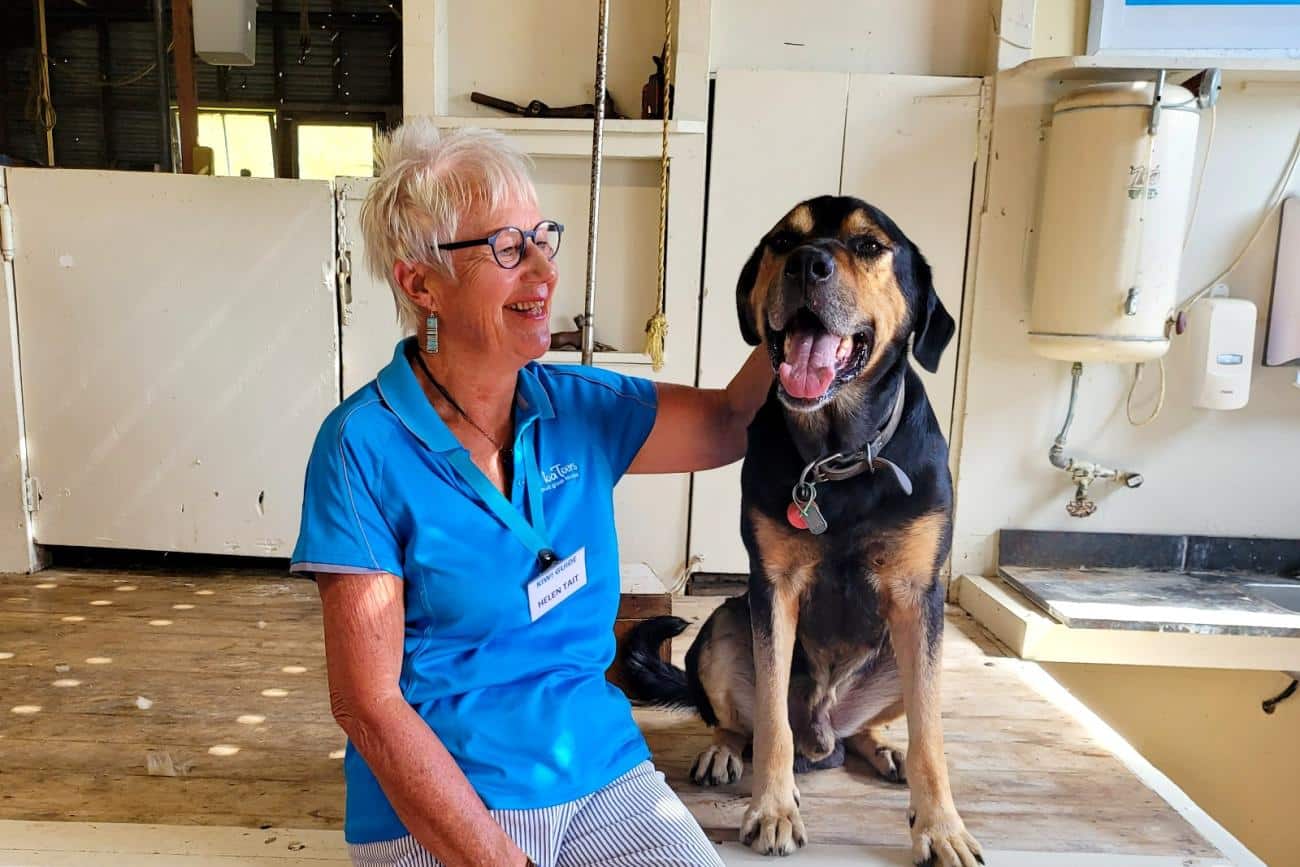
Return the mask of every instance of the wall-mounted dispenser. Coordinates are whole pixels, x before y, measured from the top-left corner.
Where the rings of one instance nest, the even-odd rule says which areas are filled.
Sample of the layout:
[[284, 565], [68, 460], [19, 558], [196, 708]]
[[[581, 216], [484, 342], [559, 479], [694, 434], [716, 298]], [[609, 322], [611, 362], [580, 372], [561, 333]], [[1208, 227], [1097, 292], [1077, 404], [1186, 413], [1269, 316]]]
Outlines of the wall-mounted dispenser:
[[1249, 399], [1251, 372], [1254, 362], [1254, 344], [1258, 310], [1252, 301], [1213, 295], [1198, 301], [1188, 310], [1186, 334], [1190, 344], [1192, 364], [1191, 376], [1193, 405], [1201, 408], [1219, 410], [1234, 410], [1243, 408]]

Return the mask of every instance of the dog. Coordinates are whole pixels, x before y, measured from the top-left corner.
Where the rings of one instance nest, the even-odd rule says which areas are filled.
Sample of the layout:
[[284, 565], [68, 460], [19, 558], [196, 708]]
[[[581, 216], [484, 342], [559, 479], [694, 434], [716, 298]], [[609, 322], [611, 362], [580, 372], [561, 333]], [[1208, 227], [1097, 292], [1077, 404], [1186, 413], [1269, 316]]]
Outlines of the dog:
[[[933, 287], [930, 267], [917, 247], [882, 210], [854, 197], [823, 196], [799, 203], [763, 237], [742, 269], [736, 295], [741, 334], [750, 345], [766, 344], [776, 375], [771, 392], [750, 426], [742, 473], [741, 533], [751, 561], [748, 590], [713, 611], [689, 649], [684, 671], [662, 661], [659, 646], [687, 626], [681, 618], [661, 617], [637, 625], [620, 650], [632, 701], [695, 710], [712, 729], [712, 744], [698, 756], [690, 774], [699, 785], [731, 784], [741, 778], [745, 751], [752, 744], [754, 790], [740, 829], [740, 840], [763, 854], [789, 854], [806, 843], [794, 773], [841, 762], [844, 749], [862, 758], [886, 780], [910, 785], [909, 821], [915, 863], [959, 867], [983, 863], [979, 845], [967, 830], [952, 801], [944, 755], [939, 690], [945, 595], [938, 573], [950, 549], [952, 492], [947, 445], [907, 350], [926, 371], [935, 371], [956, 327]], [[906, 714], [909, 740], [907, 758], [882, 735], [882, 726]]]

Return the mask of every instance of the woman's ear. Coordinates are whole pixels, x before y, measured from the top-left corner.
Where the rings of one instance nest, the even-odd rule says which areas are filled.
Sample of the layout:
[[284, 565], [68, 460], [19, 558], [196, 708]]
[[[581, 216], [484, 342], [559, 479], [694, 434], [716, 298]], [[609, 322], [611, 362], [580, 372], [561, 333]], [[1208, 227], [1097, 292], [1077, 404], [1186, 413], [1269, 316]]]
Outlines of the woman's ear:
[[417, 307], [423, 310], [435, 310], [438, 306], [426, 279], [428, 272], [428, 267], [418, 263], [411, 263], [400, 260], [393, 265], [393, 277], [405, 295], [413, 301]]

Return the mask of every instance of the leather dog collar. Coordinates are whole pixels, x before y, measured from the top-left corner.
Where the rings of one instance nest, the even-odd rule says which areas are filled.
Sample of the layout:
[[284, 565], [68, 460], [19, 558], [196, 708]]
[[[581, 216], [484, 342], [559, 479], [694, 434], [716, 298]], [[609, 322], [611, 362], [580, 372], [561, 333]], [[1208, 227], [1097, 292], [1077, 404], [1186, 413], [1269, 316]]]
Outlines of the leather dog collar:
[[816, 504], [817, 484], [849, 479], [868, 471], [874, 472], [880, 468], [889, 469], [905, 494], [911, 495], [913, 488], [910, 478], [898, 465], [880, 456], [880, 452], [890, 442], [901, 421], [905, 399], [905, 384], [900, 383], [899, 391], [889, 418], [874, 438], [861, 448], [849, 453], [840, 452], [814, 460], [805, 467], [792, 491], [792, 501], [787, 511], [788, 522], [797, 529], [807, 529], [815, 535], [825, 533], [829, 526]]

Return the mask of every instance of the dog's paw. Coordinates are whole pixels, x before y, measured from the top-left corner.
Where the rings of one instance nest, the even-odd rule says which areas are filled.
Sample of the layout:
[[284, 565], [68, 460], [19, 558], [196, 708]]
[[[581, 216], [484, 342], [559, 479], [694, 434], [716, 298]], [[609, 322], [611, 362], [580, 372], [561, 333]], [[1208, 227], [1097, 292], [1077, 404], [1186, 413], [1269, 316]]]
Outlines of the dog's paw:
[[754, 797], [745, 813], [740, 831], [740, 841], [760, 854], [788, 856], [806, 844], [807, 837], [798, 806], [799, 794], [792, 786], [785, 794], [761, 794]]
[[814, 765], [830, 757], [835, 751], [838, 741], [833, 730], [829, 725], [812, 724], [796, 735], [796, 749], [799, 754], [807, 758], [810, 763]]
[[920, 814], [915, 809], [909, 809], [908, 820], [911, 829], [913, 862], [920, 867], [977, 867], [984, 864], [980, 845], [968, 831], [955, 809], [947, 807]]
[[740, 755], [725, 744], [713, 744], [698, 755], [690, 771], [690, 778], [696, 784], [702, 786], [712, 786], [727, 785], [739, 781], [743, 773], [743, 763]]
[[907, 782], [905, 759], [902, 751], [887, 744], [881, 744], [865, 757], [868, 762], [881, 777], [891, 783], [902, 784]]

